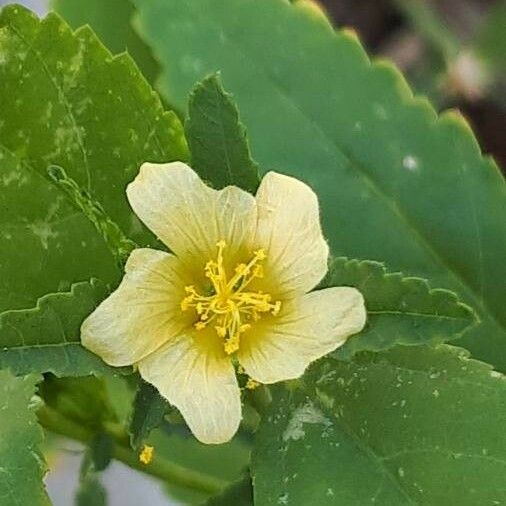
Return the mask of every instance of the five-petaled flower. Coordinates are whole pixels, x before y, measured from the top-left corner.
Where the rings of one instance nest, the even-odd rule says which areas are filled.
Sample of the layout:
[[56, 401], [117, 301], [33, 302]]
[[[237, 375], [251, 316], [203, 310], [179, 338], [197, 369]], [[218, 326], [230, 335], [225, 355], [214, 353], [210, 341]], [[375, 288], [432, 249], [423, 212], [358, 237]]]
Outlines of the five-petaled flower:
[[237, 430], [241, 417], [240, 391], [234, 367], [240, 364], [252, 381], [267, 384], [300, 377], [310, 363], [342, 345], [348, 337], [364, 328], [366, 315], [363, 299], [359, 291], [350, 287], [334, 287], [311, 292], [327, 272], [328, 248], [321, 231], [317, 197], [308, 186], [294, 178], [271, 172], [264, 177], [255, 197], [233, 185], [218, 191], [205, 185], [191, 168], [180, 162], [166, 164], [143, 164], [138, 177], [128, 186], [127, 195], [134, 212], [171, 250], [173, 254], [145, 248], [134, 250], [128, 259], [122, 284], [82, 323], [82, 343], [113, 366], [136, 365], [142, 377], [179, 409], [195, 436], [204, 443], [220, 443], [229, 440]]

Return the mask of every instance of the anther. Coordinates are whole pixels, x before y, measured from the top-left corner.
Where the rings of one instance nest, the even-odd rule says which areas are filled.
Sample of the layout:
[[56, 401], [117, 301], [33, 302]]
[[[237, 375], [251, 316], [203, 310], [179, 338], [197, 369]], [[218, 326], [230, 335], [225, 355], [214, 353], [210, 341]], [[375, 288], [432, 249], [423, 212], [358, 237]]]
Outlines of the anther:
[[260, 386], [260, 383], [256, 381], [251, 378], [248, 378], [246, 385], [246, 388], [250, 390], [253, 390]]
[[245, 273], [247, 269], [247, 265], [243, 263], [236, 265], [235, 271], [237, 274], [241, 274]]
[[215, 329], [218, 335], [218, 336], [223, 338], [227, 336], [226, 335], [227, 331], [225, 327], [215, 326]]
[[239, 348], [239, 340], [237, 336], [235, 336], [225, 341], [224, 346], [225, 352], [229, 355], [230, 355], [236, 352]]
[[253, 276], [258, 278], [262, 278], [264, 275], [264, 271], [262, 266], [260, 265], [256, 265], [253, 271]]

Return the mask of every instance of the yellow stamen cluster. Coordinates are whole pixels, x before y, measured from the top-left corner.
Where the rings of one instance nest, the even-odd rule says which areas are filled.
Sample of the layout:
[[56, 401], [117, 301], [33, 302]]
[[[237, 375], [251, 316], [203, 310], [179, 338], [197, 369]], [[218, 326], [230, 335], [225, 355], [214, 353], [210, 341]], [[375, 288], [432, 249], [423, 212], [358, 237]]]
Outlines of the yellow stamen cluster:
[[181, 301], [181, 309], [185, 311], [193, 307], [198, 314], [198, 320], [193, 326], [198, 330], [202, 330], [212, 323], [218, 335], [224, 339], [224, 348], [227, 354], [232, 354], [239, 349], [240, 335], [250, 329], [252, 323], [260, 319], [262, 312], [277, 315], [281, 307], [281, 301], [272, 302], [272, 296], [259, 291], [246, 291], [247, 287], [254, 279], [263, 277], [263, 271], [261, 263], [267, 257], [262, 249], [255, 251], [253, 257], [250, 262], [246, 264], [242, 263], [237, 265], [233, 276], [229, 280], [224, 266], [223, 255], [226, 244], [223, 240], [217, 243], [218, 250], [216, 260], [209, 260], [205, 267], [205, 275], [210, 281], [212, 286], [211, 295], [201, 295], [192, 285], [184, 287], [188, 295]]

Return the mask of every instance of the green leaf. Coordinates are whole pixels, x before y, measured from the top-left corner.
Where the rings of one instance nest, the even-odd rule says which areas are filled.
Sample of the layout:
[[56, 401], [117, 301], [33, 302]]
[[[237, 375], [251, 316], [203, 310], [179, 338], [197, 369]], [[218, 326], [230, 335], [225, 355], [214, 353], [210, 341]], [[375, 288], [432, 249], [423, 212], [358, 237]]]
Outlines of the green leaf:
[[188, 158], [182, 126], [174, 114], [164, 112], [160, 101], [127, 55], [112, 57], [87, 26], [73, 33], [57, 15], [51, 14], [42, 21], [20, 6], [8, 6], [0, 11], [0, 176], [2, 183], [0, 187], [0, 311], [32, 307], [41, 296], [70, 289], [71, 283], [97, 277], [108, 284], [116, 284], [121, 273], [102, 235], [60, 182], [48, 173], [48, 166], [60, 166], [68, 177], [92, 202], [100, 205], [104, 215], [127, 236], [141, 246], [155, 244], [155, 239], [137, 220], [126, 201], [125, 186], [136, 176], [140, 164], [145, 161], [168, 161]]
[[43, 432], [37, 422], [35, 411], [38, 405], [38, 399], [35, 395], [36, 385], [41, 378], [37, 375], [30, 375], [23, 378], [16, 378], [8, 371], [0, 371], [0, 505], [5, 506], [49, 506], [50, 502], [43, 484], [43, 478], [47, 468], [39, 448], [43, 438]]
[[106, 386], [107, 396], [119, 423], [123, 426], [127, 426], [129, 422], [133, 403], [135, 397], [136, 379], [135, 375], [108, 375], [103, 377]]
[[358, 288], [364, 297], [368, 315], [368, 319], [365, 329], [358, 335], [348, 340], [346, 344], [336, 352], [336, 356], [346, 360], [359, 351], [378, 351], [394, 347], [396, 345], [415, 345], [440, 343], [458, 338], [473, 325], [477, 323], [475, 314], [471, 308], [460, 302], [454, 293], [443, 289], [431, 289], [426, 281], [419, 278], [405, 277], [400, 273], [388, 273], [382, 264], [371, 261], [349, 260], [345, 258], [338, 258], [333, 261], [322, 286], [353, 286]]
[[152, 430], [160, 425], [165, 415], [169, 411], [170, 406], [166, 400], [162, 397], [154, 386], [141, 380], [135, 398], [129, 427], [130, 437], [130, 442], [133, 449], [139, 450], [145, 440], [149, 435]]
[[112, 457], [113, 441], [111, 435], [101, 432], [93, 438], [89, 444], [89, 453], [91, 461], [93, 465], [93, 470], [99, 472], [105, 470], [111, 462]]
[[109, 372], [129, 372], [130, 368], [112, 368], [104, 363], [100, 358], [80, 345], [80, 326], [85, 317], [89, 315], [108, 292], [102, 283], [94, 279], [89, 282], [82, 282], [72, 285], [71, 291], [47, 295], [39, 299], [35, 308], [29, 309], [6, 311], [0, 315], [0, 368], [10, 368], [15, 374], [22, 375], [31, 372], [51, 372], [58, 376], [85, 376], [91, 374], [101, 374]]
[[248, 475], [228, 487], [220, 494], [209, 499], [205, 504], [205, 506], [253, 506], [253, 490], [250, 476]]
[[197, 171], [204, 180], [208, 181], [216, 188], [220, 189], [229, 185], [238, 186], [252, 193], [256, 192], [259, 182], [258, 167], [251, 157], [245, 129], [239, 119], [239, 113], [230, 95], [226, 93], [221, 84], [220, 77], [216, 74], [208, 77], [194, 87], [190, 96], [188, 107], [188, 118], [185, 125], [185, 131], [191, 154], [192, 168]]
[[349, 506], [369, 504], [392, 506], [411, 504], [436, 506], [502, 504], [506, 499], [504, 480], [506, 469], [506, 439], [503, 434], [506, 421], [506, 379], [483, 363], [469, 359], [467, 352], [442, 344], [437, 347], [398, 348], [378, 354], [363, 354], [354, 362], [342, 362], [329, 358], [317, 362], [302, 379], [300, 390], [276, 389], [271, 409], [260, 428], [253, 463], [256, 503], [264, 505], [289, 503], [320, 506], [342, 504]]
[[100, 435], [104, 430], [104, 426], [111, 422], [116, 422], [116, 414], [108, 396], [108, 393], [104, 379], [92, 376], [77, 378], [68, 377], [64, 378], [58, 378], [48, 375], [40, 386], [39, 391], [46, 405], [61, 416], [93, 431], [95, 439], [91, 440], [90, 445], [93, 450], [89, 453], [90, 463], [100, 468], [106, 466], [110, 457], [108, 448], [109, 442]]
[[132, 26], [132, 20], [135, 11], [133, 6], [129, 0], [88, 0], [84, 9], [81, 0], [52, 0], [51, 7], [58, 13], [75, 29], [88, 23], [112, 53], [116, 54], [127, 50], [142, 71], [149, 82], [154, 82], [155, 78], [158, 73], [158, 66], [149, 49], [135, 32]]
[[123, 267], [132, 250], [136, 248], [136, 244], [125, 236], [119, 227], [108, 217], [100, 203], [94, 201], [86, 191], [80, 188], [78, 184], [68, 176], [64, 170], [60, 167], [52, 165], [47, 170], [49, 176], [55, 183], [66, 195], [75, 208], [82, 212], [95, 227], [102, 237], [120, 267]]
[[85, 453], [82, 460], [79, 476], [79, 486], [76, 492], [75, 501], [76, 506], [106, 506], [107, 502], [107, 493], [100, 480], [98, 472], [103, 470], [110, 464], [113, 442], [110, 436], [103, 433], [98, 433], [92, 440], [89, 447]]
[[[188, 434], [187, 437], [176, 434], [167, 434], [158, 429], [151, 433], [148, 443], [154, 447], [155, 454], [168, 456], [173, 462], [206, 474], [232, 484], [237, 480], [241, 478], [249, 462], [250, 454], [250, 447], [237, 437], [230, 442], [219, 445], [204, 445]], [[192, 504], [199, 505], [210, 497], [200, 492], [190, 490], [185, 488], [167, 484], [168, 495], [172, 498], [185, 504]]]
[[483, 157], [466, 122], [455, 112], [438, 115], [426, 100], [414, 97], [399, 72], [386, 62], [370, 62], [360, 44], [349, 32], [335, 33], [326, 21], [291, 3], [275, 0], [148, 0], [137, 0], [140, 33], [151, 45], [163, 68], [159, 88], [170, 103], [184, 110], [187, 96], [195, 82], [220, 69], [225, 88], [234, 95], [249, 136], [255, 158], [264, 171], [273, 168], [308, 182], [319, 195], [324, 229], [334, 255], [383, 261], [392, 269], [429, 280], [435, 285], [455, 291], [480, 314], [481, 323], [461, 340], [476, 356], [506, 368], [506, 263], [503, 258], [506, 247], [506, 185], [493, 160]]

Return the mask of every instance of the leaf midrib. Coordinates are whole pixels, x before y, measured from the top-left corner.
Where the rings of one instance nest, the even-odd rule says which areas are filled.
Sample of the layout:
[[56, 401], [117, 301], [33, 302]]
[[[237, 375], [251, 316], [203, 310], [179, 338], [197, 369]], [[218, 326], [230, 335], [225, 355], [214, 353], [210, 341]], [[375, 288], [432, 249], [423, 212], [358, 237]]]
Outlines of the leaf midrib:
[[[50, 71], [40, 53], [34, 49], [33, 45], [26, 40], [22, 34], [11, 22], [7, 25], [25, 46], [27, 48], [28, 52], [33, 54], [40, 64], [57, 93], [58, 96], [61, 97], [64, 108], [72, 126], [73, 131], [82, 155], [87, 179], [87, 188], [89, 192], [91, 189], [91, 175], [87, 153], [84, 143], [75, 118], [73, 110], [62, 87], [58, 83], [53, 75]], [[42, 23], [38, 27], [37, 33], [33, 40], [34, 44], [36, 42], [39, 36]], [[23, 63], [23, 67], [29, 59], [26, 57]]]
[[384, 314], [393, 315], [402, 315], [434, 319], [452, 320], [465, 322], [472, 323], [473, 319], [470, 315], [469, 317], [460, 316], [442, 315], [434, 313], [423, 313], [412, 311], [388, 310], [367, 310], [368, 314], [380, 315]]
[[56, 343], [45, 343], [41, 344], [39, 343], [31, 345], [20, 345], [3, 347], [0, 351], [0, 355], [4, 353], [8, 353], [12, 351], [27, 351], [42, 348], [59, 348], [74, 347], [76, 346], [80, 348], [85, 349], [79, 341], [72, 341], [66, 340], [68, 341]]
[[228, 145], [226, 141], [227, 137], [225, 134], [225, 126], [223, 118], [223, 114], [222, 105], [219, 99], [220, 98], [219, 91], [215, 83], [213, 83], [213, 89], [215, 96], [215, 103], [218, 111], [219, 117], [219, 124], [222, 135], [221, 136], [221, 142], [224, 154], [225, 154], [227, 171], [228, 177], [228, 184], [232, 184], [233, 178], [232, 169], [228, 147]]

